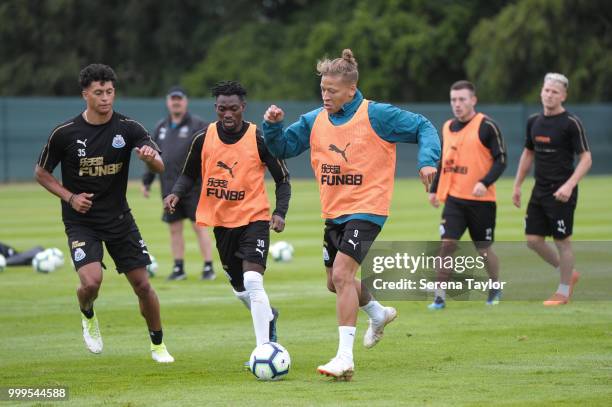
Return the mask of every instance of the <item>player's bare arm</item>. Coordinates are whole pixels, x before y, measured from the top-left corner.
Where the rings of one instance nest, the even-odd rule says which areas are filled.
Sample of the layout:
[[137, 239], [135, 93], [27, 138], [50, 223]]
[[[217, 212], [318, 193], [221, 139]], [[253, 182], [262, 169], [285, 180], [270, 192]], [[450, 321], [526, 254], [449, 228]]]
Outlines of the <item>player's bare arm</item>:
[[139, 148], [134, 148], [140, 160], [144, 162], [147, 166], [149, 170], [156, 173], [160, 173], [164, 171], [164, 164], [158, 152], [150, 146], [146, 145]]
[[87, 213], [91, 207], [93, 194], [89, 193], [78, 193], [80, 194], [73, 193], [65, 188], [63, 186], [52, 174], [40, 166], [36, 165], [35, 170], [35, 177], [38, 183], [50, 192], [69, 204], [71, 208], [80, 213]]
[[586, 151], [581, 153], [579, 157], [579, 161], [572, 175], [553, 195], [557, 200], [562, 202], [566, 202], [570, 199], [573, 190], [581, 179], [583, 178], [590, 169], [592, 164], [592, 157], [590, 151]]
[[512, 202], [517, 208], [521, 208], [521, 186], [527, 174], [530, 170], [534, 159], [534, 152], [531, 150], [525, 148], [522, 153], [519, 163], [515, 179], [512, 197]]

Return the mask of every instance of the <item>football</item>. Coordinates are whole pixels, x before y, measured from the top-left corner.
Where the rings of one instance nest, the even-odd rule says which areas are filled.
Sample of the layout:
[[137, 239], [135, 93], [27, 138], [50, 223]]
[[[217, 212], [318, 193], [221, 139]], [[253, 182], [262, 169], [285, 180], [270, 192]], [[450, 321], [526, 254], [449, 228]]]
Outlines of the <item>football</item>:
[[293, 246], [289, 243], [285, 241], [280, 241], [273, 244], [270, 248], [270, 254], [275, 262], [288, 262], [292, 260], [293, 256], [294, 250]]
[[51, 253], [46, 250], [41, 252], [40, 252], [35, 255], [32, 261], [32, 266], [35, 271], [41, 273], [49, 273], [55, 271], [56, 267], [56, 263], [55, 256]]
[[63, 253], [60, 249], [56, 248], [50, 248], [45, 250], [48, 254], [52, 257], [55, 264], [55, 268], [59, 268], [63, 266], [65, 258]]
[[154, 256], [153, 256], [149, 254], [151, 264], [147, 265], [146, 267], [149, 277], [153, 277], [155, 276], [158, 269], [158, 264]]
[[6, 258], [2, 255], [0, 253], [0, 272], [4, 271], [6, 267]]
[[251, 354], [249, 361], [249, 366], [250, 370], [259, 380], [270, 381], [278, 380], [284, 377], [289, 371], [291, 361], [289, 353], [284, 347], [277, 343], [273, 342], [267, 342], [255, 348]]

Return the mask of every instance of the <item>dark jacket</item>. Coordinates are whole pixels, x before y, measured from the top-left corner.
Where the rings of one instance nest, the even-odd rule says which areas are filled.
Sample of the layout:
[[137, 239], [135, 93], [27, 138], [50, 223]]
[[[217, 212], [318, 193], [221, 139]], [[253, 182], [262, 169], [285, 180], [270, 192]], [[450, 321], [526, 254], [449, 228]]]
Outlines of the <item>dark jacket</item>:
[[[165, 165], [165, 170], [160, 176], [162, 198], [171, 193], [172, 188], [182, 171], [194, 135], [199, 131], [208, 126], [208, 124], [198, 117], [187, 112], [187, 113], [179, 125], [175, 126], [169, 116], [159, 122], [156, 127], [152, 136], [153, 140], [158, 144], [162, 152], [161, 155]], [[143, 183], [148, 189], [153, 182], [156, 174], [148, 171], [143, 176]], [[193, 193], [198, 195], [201, 188], [200, 184], [194, 186]]]

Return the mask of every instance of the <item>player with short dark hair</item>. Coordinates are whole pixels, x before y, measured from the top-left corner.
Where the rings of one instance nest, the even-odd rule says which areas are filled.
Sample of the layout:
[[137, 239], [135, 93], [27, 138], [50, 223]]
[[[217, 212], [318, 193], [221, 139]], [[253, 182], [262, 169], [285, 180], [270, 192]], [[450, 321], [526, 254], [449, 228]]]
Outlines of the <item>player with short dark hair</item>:
[[[521, 208], [521, 185], [535, 161], [535, 184], [528, 204], [525, 222], [525, 232], [528, 246], [560, 272], [560, 283], [556, 292], [542, 304], [546, 306], [555, 306], [567, 304], [580, 275], [574, 268], [575, 260], [571, 242], [571, 236], [573, 232], [574, 214], [578, 198], [578, 183], [588, 172], [592, 164], [592, 159], [584, 129], [578, 117], [567, 111], [562, 104], [566, 101], [569, 82], [564, 75], [557, 73], [549, 73], [545, 76], [540, 96], [544, 111], [528, 118], [525, 144], [516, 174], [512, 199], [515, 206]], [[545, 242], [545, 236], [552, 236], [557, 252]], [[574, 167], [574, 161], [576, 154], [579, 158], [578, 164]]]
[[450, 91], [457, 90], [459, 90], [466, 89], [470, 91], [472, 95], [476, 95], [476, 89], [475, 85], [471, 82], [466, 80], [461, 80], [454, 82], [451, 86]]
[[387, 219], [393, 192], [397, 142], [419, 143], [418, 165], [420, 177], [428, 190], [436, 172], [440, 146], [438, 134], [431, 122], [421, 115], [402, 110], [392, 105], [366, 100], [357, 88], [359, 74], [356, 61], [350, 49], [345, 49], [340, 58], [319, 60], [317, 67], [321, 80], [320, 84], [323, 106], [301, 116], [298, 121], [283, 130], [284, 111], [275, 105], [270, 106], [265, 113], [263, 126], [266, 143], [273, 154], [280, 158], [289, 158], [299, 155], [310, 148], [312, 167], [319, 185], [322, 215], [325, 220], [323, 259], [327, 275], [327, 288], [336, 295], [339, 342], [337, 354], [331, 361], [318, 367], [318, 373], [349, 381], [354, 373], [353, 349], [357, 317], [360, 305], [369, 317], [369, 326], [364, 337], [364, 346], [371, 348], [381, 340], [385, 326], [396, 318], [397, 312], [393, 307], [385, 307], [373, 299], [368, 291], [355, 277], [359, 267]]
[[[58, 126], [54, 129], [40, 155], [35, 171], [36, 180], [49, 191], [61, 199], [63, 220], [73, 261], [80, 280], [77, 294], [82, 314], [83, 335], [87, 348], [94, 353], [101, 353], [103, 346], [98, 320], [93, 308], [103, 277], [103, 242], [115, 263], [118, 272], [125, 275], [139, 299], [140, 309], [149, 329], [152, 357], [156, 362], [167, 363], [175, 361], [164, 346], [159, 303], [156, 293], [149, 283], [146, 267], [150, 262], [147, 246], [141, 236], [126, 199], [129, 164], [132, 150], [136, 151], [138, 158], [144, 162], [151, 171], [159, 173], [165, 169], [159, 153], [159, 149], [141, 124], [113, 110], [117, 77], [109, 66], [91, 63], [80, 72], [79, 81], [86, 107], [82, 113]], [[61, 163], [62, 184], [52, 175], [53, 169]]]
[[215, 84], [211, 90], [212, 95], [215, 99], [221, 96], [237, 96], [241, 102], [245, 101], [247, 94], [246, 90], [239, 82], [235, 81], [221, 81]]
[[[162, 199], [171, 193], [172, 188], [182, 171], [186, 156], [194, 136], [209, 124], [188, 111], [188, 97], [186, 92], [182, 87], [174, 86], [169, 89], [166, 98], [166, 105], [169, 115], [157, 124], [152, 137], [155, 143], [160, 146], [162, 151], [161, 155], [165, 165], [165, 171], [160, 177]], [[187, 277], [184, 266], [185, 241], [183, 235], [183, 219], [189, 219], [192, 223], [192, 227], [196, 235], [201, 254], [204, 259], [204, 263], [201, 276], [202, 280], [212, 280], [216, 277], [212, 263], [212, 244], [207, 229], [195, 224], [195, 214], [202, 183], [198, 182], [194, 187], [181, 201], [172, 215], [163, 210], [162, 220], [168, 224], [170, 233], [171, 249], [174, 260], [174, 267], [167, 280], [182, 280]], [[156, 177], [154, 172], [146, 171], [142, 179], [142, 193], [148, 199], [150, 187]]]
[[[218, 120], [194, 136], [182, 173], [170, 194], [164, 200], [165, 209], [172, 213], [183, 196], [190, 191], [197, 179], [202, 178], [202, 189], [196, 214], [197, 225], [213, 227], [221, 262], [233, 288], [234, 294], [251, 312], [257, 345], [276, 340], [276, 330], [277, 310], [271, 307], [263, 283], [269, 246], [269, 230], [283, 232], [291, 191], [288, 172], [285, 163], [273, 157], [266, 148], [260, 131], [254, 124], [242, 120], [246, 105], [246, 91], [237, 81], [224, 81], [216, 84], [212, 90]], [[266, 166], [276, 182], [276, 208], [271, 216], [264, 180]]]
[[[429, 198], [431, 205], [437, 208], [441, 201], [445, 202], [440, 225], [441, 245], [440, 254], [443, 258], [450, 255], [456, 250], [457, 242], [467, 229], [480, 255], [485, 259], [486, 270], [491, 281], [496, 283], [499, 279], [499, 260], [492, 248], [496, 221], [496, 192], [494, 183], [502, 174], [506, 167], [506, 151], [503, 138], [498, 126], [491, 118], [474, 110], [477, 103], [476, 87], [470, 81], [462, 80], [454, 83], [450, 89], [450, 102], [454, 118], [444, 123], [443, 130], [442, 156], [438, 173], [430, 191]], [[434, 301], [428, 308], [436, 310], [446, 307], [445, 290], [437, 289]], [[494, 305], [499, 302], [501, 291], [493, 288], [489, 290], [487, 305]], [[438, 281], [447, 281], [452, 270], [438, 269]]]

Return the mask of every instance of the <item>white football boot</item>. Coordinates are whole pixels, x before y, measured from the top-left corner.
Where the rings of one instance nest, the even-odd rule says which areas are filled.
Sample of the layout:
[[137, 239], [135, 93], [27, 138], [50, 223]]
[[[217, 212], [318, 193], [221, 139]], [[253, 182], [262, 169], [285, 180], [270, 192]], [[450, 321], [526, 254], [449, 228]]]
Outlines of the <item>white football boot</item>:
[[86, 318], [85, 316], [81, 314], [82, 318], [83, 337], [85, 342], [86, 346], [91, 353], [97, 354], [101, 353], [103, 348], [103, 343], [100, 332], [97, 317], [95, 314], [91, 319]]
[[384, 307], [385, 316], [384, 320], [381, 324], [377, 325], [373, 323], [372, 319], [369, 319], [369, 326], [365, 334], [363, 343], [366, 348], [371, 348], [375, 346], [383, 337], [384, 331], [385, 326], [392, 322], [397, 316], [397, 312], [395, 308], [391, 307]]
[[354, 365], [353, 361], [347, 361], [343, 358], [339, 357], [334, 357], [331, 361], [324, 365], [319, 366], [317, 370], [320, 374], [340, 380], [350, 381], [354, 373]]

